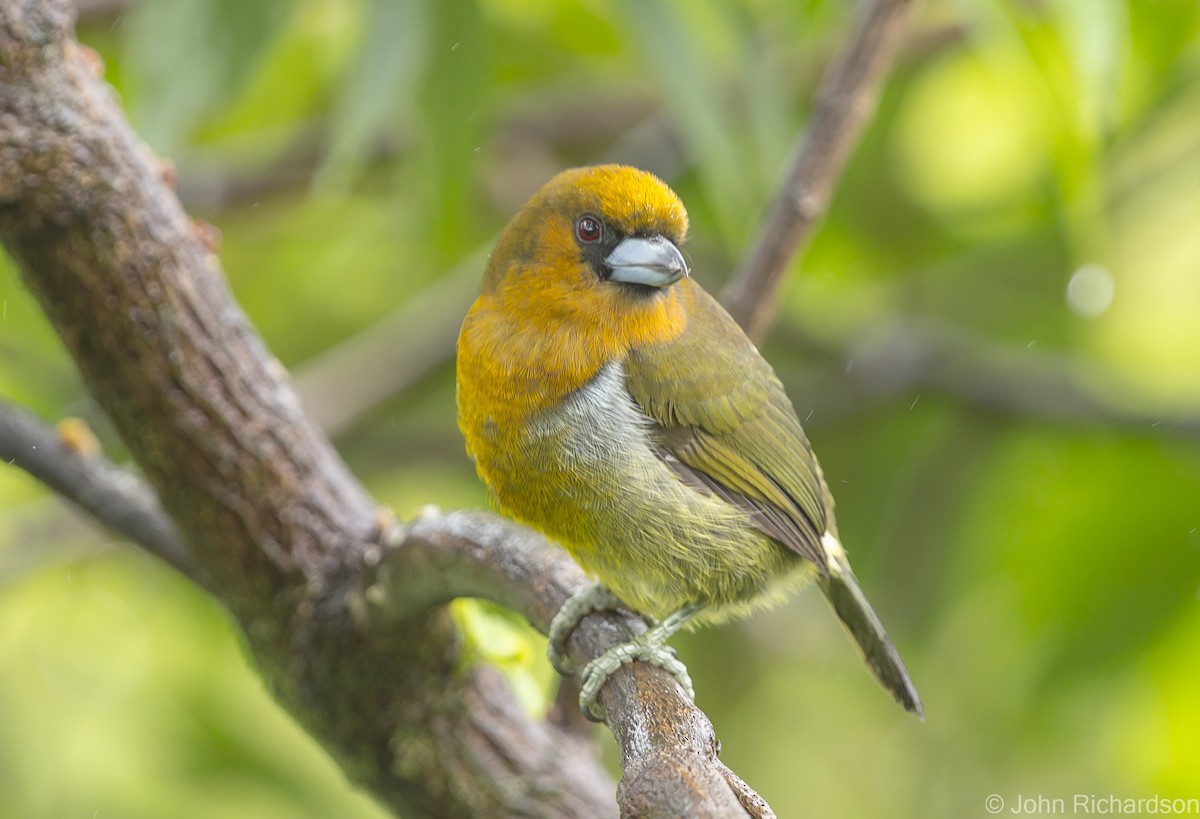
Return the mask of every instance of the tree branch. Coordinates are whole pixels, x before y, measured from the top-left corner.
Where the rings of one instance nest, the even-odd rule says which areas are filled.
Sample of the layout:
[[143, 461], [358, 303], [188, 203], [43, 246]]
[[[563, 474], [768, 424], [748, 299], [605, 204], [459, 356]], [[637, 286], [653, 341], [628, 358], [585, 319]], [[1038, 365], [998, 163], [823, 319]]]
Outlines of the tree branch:
[[[583, 578], [578, 569], [534, 535], [480, 512], [415, 523], [397, 547], [387, 541], [375, 506], [303, 411], [293, 390], [229, 296], [207, 231], [191, 222], [166, 184], [170, 175], [132, 133], [107, 87], [97, 78], [98, 60], [73, 40], [71, 11], [65, 0], [0, 4], [0, 236], [76, 362], [91, 393], [113, 421], [190, 552], [193, 577], [232, 610], [281, 702], [338, 757], [350, 775], [404, 815], [607, 815], [613, 812], [610, 782], [577, 731], [529, 721], [492, 668], [459, 669], [457, 635], [440, 604], [454, 595], [491, 592], [541, 625]], [[617, 674], [599, 697], [627, 764], [620, 797], [628, 814], [672, 813], [681, 805], [694, 815], [722, 815], [756, 805], [755, 816], [770, 811], [718, 762], [711, 726], [662, 672], [636, 663]], [[173, 529], [153, 504], [111, 490], [130, 476], [99, 466], [82, 481], [59, 480], [79, 463], [38, 463], [22, 445], [47, 433], [27, 424], [15, 427], [14, 452], [76, 502], [104, 484], [111, 521], [131, 515], [149, 526], [121, 530], [145, 543]], [[580, 664], [628, 636], [639, 621], [608, 614], [590, 618], [571, 641], [570, 652]], [[407, 582], [441, 565], [444, 582]], [[548, 565], [547, 574], [527, 573], [528, 562]]]
[[102, 458], [73, 449], [53, 430], [28, 413], [0, 399], [0, 460], [24, 470], [61, 496], [71, 501], [102, 524], [141, 546], [190, 578], [195, 579], [195, 563], [173, 523], [164, 513], [153, 491], [134, 475], [118, 468]]
[[857, 28], [822, 79], [806, 139], [797, 149], [784, 184], [762, 219], [756, 241], [722, 291], [720, 300], [753, 340], [760, 340], [775, 316], [778, 293], [790, 260], [827, 208], [833, 188], [864, 125], [874, 112], [876, 94], [899, 43], [912, 4], [911, 0], [870, 0], [860, 17]]

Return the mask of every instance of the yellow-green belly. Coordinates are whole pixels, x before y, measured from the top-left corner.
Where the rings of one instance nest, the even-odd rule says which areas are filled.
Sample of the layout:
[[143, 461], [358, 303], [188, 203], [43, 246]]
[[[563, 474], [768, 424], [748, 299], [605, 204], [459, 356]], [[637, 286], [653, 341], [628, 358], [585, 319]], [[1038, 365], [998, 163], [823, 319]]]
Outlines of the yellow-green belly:
[[696, 618], [697, 623], [718, 621], [779, 600], [811, 575], [811, 565], [757, 530], [743, 510], [683, 483], [651, 447], [650, 422], [628, 396], [619, 365], [610, 365], [559, 405], [527, 424], [506, 428], [483, 421], [479, 430], [466, 430], [480, 473], [506, 514], [539, 530], [563, 545], [583, 568], [638, 611], [661, 617], [689, 603], [700, 602], [710, 606]]

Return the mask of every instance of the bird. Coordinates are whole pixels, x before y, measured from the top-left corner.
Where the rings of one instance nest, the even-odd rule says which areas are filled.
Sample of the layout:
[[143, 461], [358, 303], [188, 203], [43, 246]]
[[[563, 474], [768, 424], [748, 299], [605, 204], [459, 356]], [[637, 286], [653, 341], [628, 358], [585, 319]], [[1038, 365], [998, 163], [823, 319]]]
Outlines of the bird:
[[470, 457], [501, 513], [557, 542], [595, 582], [564, 603], [550, 626], [550, 658], [561, 671], [570, 672], [564, 645], [580, 619], [595, 609], [628, 609], [648, 619], [648, 631], [602, 654], [583, 669], [580, 704], [587, 717], [601, 721], [596, 699], [607, 678], [626, 662], [643, 659], [669, 670], [690, 698], [695, 695], [687, 670], [665, 643], [680, 628], [717, 624], [781, 602], [808, 581], [819, 585], [880, 683], [905, 709], [922, 717], [923, 705], [906, 668], [851, 569], [837, 532], [832, 495], [790, 398], [774, 370], [728, 312], [692, 278], [680, 247], [689, 232], [685, 206], [667, 184], [649, 172], [623, 165], [607, 164], [563, 170], [545, 183], [511, 219], [489, 255], [480, 291], [459, 329], [456, 362], [457, 419]]

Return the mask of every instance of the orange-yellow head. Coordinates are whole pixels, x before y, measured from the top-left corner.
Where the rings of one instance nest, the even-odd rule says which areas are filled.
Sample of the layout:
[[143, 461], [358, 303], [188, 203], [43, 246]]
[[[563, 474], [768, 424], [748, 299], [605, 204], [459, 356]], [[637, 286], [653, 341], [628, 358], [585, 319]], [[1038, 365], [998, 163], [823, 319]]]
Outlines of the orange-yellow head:
[[682, 202], [667, 185], [650, 173], [616, 164], [565, 170], [546, 183], [510, 221], [491, 255], [480, 295], [465, 323], [459, 350], [482, 367], [503, 367], [509, 384], [515, 374], [537, 370], [536, 399], [550, 403], [588, 380], [606, 363], [623, 357], [632, 346], [676, 338], [686, 325], [686, 294], [672, 285], [687, 275], [686, 263], [678, 248], [686, 236], [688, 221]]

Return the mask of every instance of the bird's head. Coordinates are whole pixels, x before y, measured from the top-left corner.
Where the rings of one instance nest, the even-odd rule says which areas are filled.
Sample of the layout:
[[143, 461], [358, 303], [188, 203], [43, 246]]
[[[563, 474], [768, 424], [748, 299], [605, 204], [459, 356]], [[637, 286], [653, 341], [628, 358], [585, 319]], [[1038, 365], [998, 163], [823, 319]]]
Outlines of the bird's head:
[[688, 220], [682, 202], [666, 184], [651, 174], [627, 166], [607, 165], [564, 170], [544, 185], [513, 218], [501, 236], [489, 260], [483, 286], [484, 297], [494, 299], [510, 317], [530, 324], [531, 330], [575, 329], [593, 338], [608, 339], [616, 347], [670, 337], [681, 331], [687, 315], [674, 284], [688, 275], [687, 265], [678, 247], [687, 234]]

